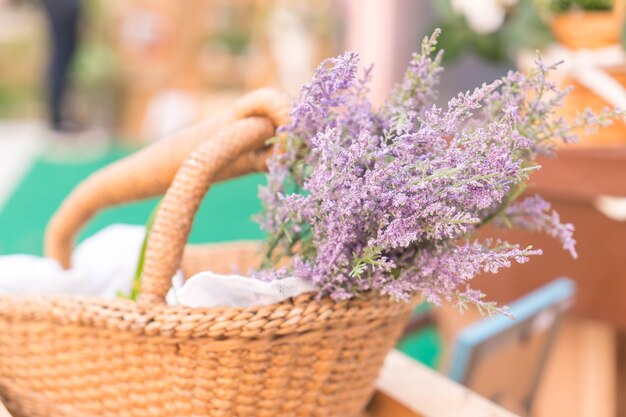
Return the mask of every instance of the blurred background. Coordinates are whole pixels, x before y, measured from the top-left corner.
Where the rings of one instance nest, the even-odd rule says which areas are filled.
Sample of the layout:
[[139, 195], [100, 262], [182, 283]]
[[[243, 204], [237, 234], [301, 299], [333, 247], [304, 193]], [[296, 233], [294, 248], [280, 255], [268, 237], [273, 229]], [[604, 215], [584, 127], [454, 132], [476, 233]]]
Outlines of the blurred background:
[[[371, 100], [381, 104], [425, 36], [438, 26], [443, 30], [439, 45], [447, 51], [439, 101], [443, 104], [454, 95], [504, 75], [510, 69], [528, 70], [539, 50], [548, 63], [565, 60], [553, 81], [576, 87], [565, 103], [562, 116], [569, 117], [588, 106], [597, 111], [608, 105], [626, 108], [626, 56], [623, 49], [624, 5], [620, 0], [513, 0], [189, 0], [182, 2], [153, 0], [0, 0], [0, 254], [41, 254], [45, 224], [62, 200], [81, 179], [107, 164], [218, 111], [246, 91], [265, 86], [277, 86], [295, 96], [321, 60], [350, 49], [360, 53], [363, 64], [375, 64]], [[543, 248], [545, 255], [496, 276], [478, 278], [479, 287], [496, 301], [540, 308], [527, 320], [513, 321], [498, 330], [505, 338], [493, 336], [474, 350], [454, 375], [461, 337], [466, 326], [489, 323], [471, 311], [462, 316], [449, 307], [420, 306], [399, 349], [523, 416], [626, 416], [626, 188], [626, 126], [619, 122], [562, 150], [558, 159], [543, 161], [544, 169], [533, 177], [534, 190], [548, 199], [567, 221], [576, 224], [580, 258], [574, 262], [547, 236], [506, 233], [501, 236]], [[191, 242], [223, 241], [264, 237], [250, 217], [261, 209], [255, 193], [264, 176], [252, 175], [215, 186], [201, 208], [192, 233]], [[100, 213], [83, 232], [83, 238], [113, 222], [144, 224], [156, 201], [148, 200]], [[531, 292], [561, 276], [569, 276], [574, 284], [565, 303], [541, 304], [541, 293]]]

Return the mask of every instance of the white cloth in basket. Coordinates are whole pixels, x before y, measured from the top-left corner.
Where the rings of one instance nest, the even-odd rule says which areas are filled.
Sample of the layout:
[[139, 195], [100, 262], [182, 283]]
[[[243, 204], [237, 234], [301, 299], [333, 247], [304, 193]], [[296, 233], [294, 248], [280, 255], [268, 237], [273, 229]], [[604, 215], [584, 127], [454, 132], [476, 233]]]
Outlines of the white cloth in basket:
[[142, 226], [120, 225], [108, 226], [79, 244], [72, 257], [72, 269], [64, 270], [56, 260], [29, 255], [12, 255], [0, 256], [0, 294], [29, 295], [70, 295], [106, 298], [114, 298], [120, 291], [126, 293], [130, 291], [133, 276], [146, 229]]
[[304, 293], [318, 290], [313, 284], [298, 277], [290, 277], [269, 282], [239, 275], [222, 275], [211, 272], [200, 272], [184, 282], [182, 274], [177, 274], [172, 281], [173, 286], [168, 295], [167, 302], [171, 305], [182, 305], [192, 307], [217, 307], [221, 306], [236, 307], [254, 307], [273, 304]]
[[[114, 298], [120, 293], [129, 294], [145, 232], [145, 227], [118, 224], [107, 227], [86, 240], [77, 247], [72, 258], [72, 269], [64, 270], [56, 260], [28, 255], [12, 255], [0, 256], [0, 294], [29, 295], [68, 295], [107, 298]], [[210, 272], [202, 272], [193, 276], [185, 282], [180, 271], [172, 279], [173, 286], [167, 296], [167, 304], [194, 307], [253, 307], [274, 304], [303, 293], [317, 290], [310, 282], [294, 277], [268, 282], [239, 275], [221, 275]]]

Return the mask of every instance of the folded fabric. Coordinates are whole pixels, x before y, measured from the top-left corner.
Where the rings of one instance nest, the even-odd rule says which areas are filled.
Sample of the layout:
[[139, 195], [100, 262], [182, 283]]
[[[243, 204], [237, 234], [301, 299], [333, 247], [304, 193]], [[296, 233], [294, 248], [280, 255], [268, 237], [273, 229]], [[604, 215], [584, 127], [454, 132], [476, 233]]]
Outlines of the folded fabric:
[[104, 298], [114, 298], [118, 292], [129, 293], [132, 283], [132, 278], [135, 271], [145, 232], [145, 227], [117, 224], [105, 228], [78, 245], [72, 257], [72, 268], [65, 271], [56, 260], [28, 255], [12, 255], [0, 256], [0, 293], [19, 295], [65, 295], [90, 296]]
[[269, 282], [239, 275], [222, 275], [209, 272], [202, 272], [193, 276], [185, 282], [181, 274], [174, 277], [172, 282], [173, 286], [168, 295], [167, 302], [171, 305], [181, 305], [198, 308], [203, 307], [207, 308], [214, 307], [253, 307], [274, 304], [307, 292], [318, 290], [313, 284], [298, 277], [290, 277]]
[[[56, 260], [28, 255], [14, 255], [0, 256], [0, 294], [29, 295], [68, 295], [104, 298], [115, 298], [120, 293], [129, 294], [145, 234], [145, 227], [118, 224], [107, 227], [86, 240], [77, 247], [72, 258], [72, 268], [65, 271]], [[203, 272], [195, 275], [186, 281], [180, 271], [172, 279], [173, 286], [167, 297], [167, 304], [194, 307], [252, 307], [274, 304], [303, 293], [316, 290], [314, 285], [299, 278], [294, 277], [268, 282], [239, 275], [221, 275], [210, 272]]]

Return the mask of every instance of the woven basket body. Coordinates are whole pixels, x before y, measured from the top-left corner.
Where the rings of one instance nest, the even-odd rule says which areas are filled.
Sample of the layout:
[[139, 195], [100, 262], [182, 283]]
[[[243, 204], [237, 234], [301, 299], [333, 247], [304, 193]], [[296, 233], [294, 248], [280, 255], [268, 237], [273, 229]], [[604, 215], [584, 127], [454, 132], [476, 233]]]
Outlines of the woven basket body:
[[[256, 263], [257, 245], [245, 242], [183, 249], [195, 209], [210, 182], [226, 177], [224, 166], [234, 171], [233, 176], [253, 169], [244, 167], [250, 147], [237, 148], [223, 163], [213, 164], [215, 157], [231, 142], [216, 140], [216, 145], [204, 143], [186, 161], [173, 179], [168, 177], [148, 193], [138, 181], [130, 181], [135, 188], [142, 188], [141, 196], [156, 192], [173, 182], [163, 201], [148, 243], [140, 302], [69, 297], [28, 297], [0, 296], [0, 397], [16, 416], [33, 417], [87, 416], [214, 417], [256, 416], [261, 417], [301, 416], [347, 417], [359, 414], [373, 390], [375, 380], [386, 354], [397, 341], [414, 303], [397, 303], [382, 297], [371, 296], [340, 303], [306, 294], [274, 305], [246, 309], [236, 308], [198, 309], [167, 305], [162, 301], [174, 268], [182, 267], [187, 276], [199, 270], [229, 271], [235, 263], [243, 270]], [[113, 187], [117, 195], [107, 199], [98, 194], [97, 203], [74, 194], [60, 211], [73, 214], [66, 219], [52, 221], [47, 238], [47, 253], [67, 265], [67, 237], [98, 208], [131, 198]], [[245, 132], [268, 121], [247, 120], [241, 126]], [[225, 128], [224, 137], [237, 139], [236, 130]], [[107, 188], [107, 180], [97, 177], [102, 190]], [[274, 132], [262, 133], [261, 145]], [[198, 175], [186, 175], [207, 168]]]
[[[375, 378], [386, 354], [398, 339], [410, 310], [410, 304], [400, 304], [377, 298], [341, 303], [314, 300], [311, 295], [304, 295], [294, 300], [271, 306], [251, 309], [197, 309], [161, 306], [142, 312], [135, 303], [122, 300], [108, 301], [70, 298], [4, 297], [0, 300], [0, 394], [16, 416], [32, 417], [57, 416], [156, 416], [160, 417], [208, 416], [352, 416], [362, 409], [372, 391]], [[208, 249], [208, 254], [218, 249], [223, 267], [231, 260], [240, 261], [251, 247], [232, 245]], [[193, 255], [198, 256], [203, 251], [196, 248]], [[194, 259], [194, 266], [200, 268], [198, 260]], [[206, 269], [220, 270], [207, 264]]]

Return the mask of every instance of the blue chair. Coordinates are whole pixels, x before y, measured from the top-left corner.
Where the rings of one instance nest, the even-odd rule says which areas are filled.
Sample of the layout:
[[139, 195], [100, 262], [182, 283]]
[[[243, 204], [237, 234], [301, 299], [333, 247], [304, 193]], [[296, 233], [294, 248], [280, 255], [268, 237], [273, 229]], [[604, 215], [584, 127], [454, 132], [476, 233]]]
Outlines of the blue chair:
[[576, 291], [576, 284], [569, 278], [559, 278], [512, 303], [508, 311], [515, 319], [499, 316], [485, 318], [464, 328], [458, 335], [453, 347], [449, 371], [450, 378], [469, 387], [484, 396], [518, 413], [530, 414], [537, 389], [547, 357], [564, 314], [572, 304]]

